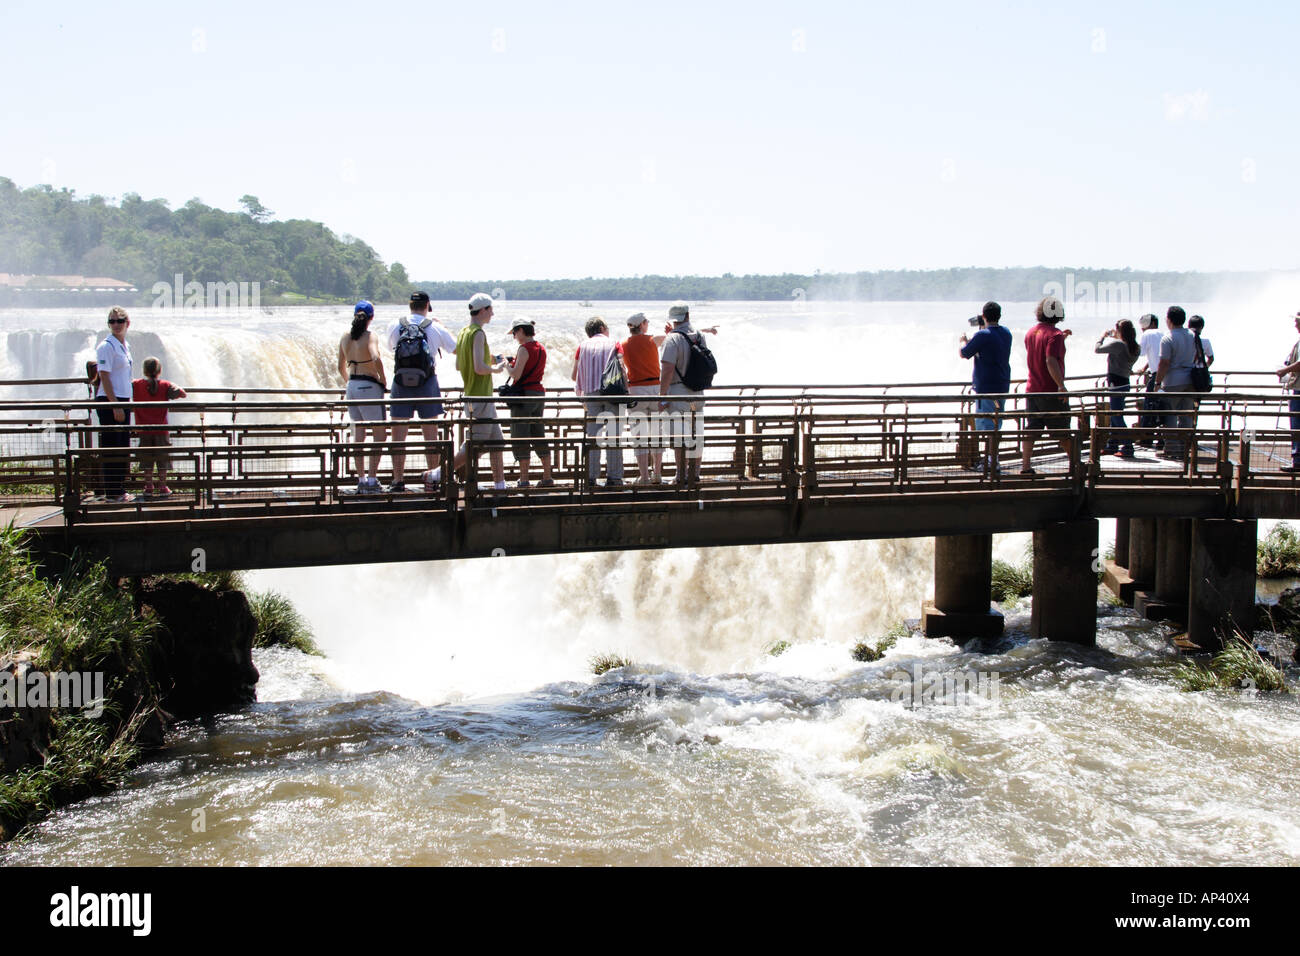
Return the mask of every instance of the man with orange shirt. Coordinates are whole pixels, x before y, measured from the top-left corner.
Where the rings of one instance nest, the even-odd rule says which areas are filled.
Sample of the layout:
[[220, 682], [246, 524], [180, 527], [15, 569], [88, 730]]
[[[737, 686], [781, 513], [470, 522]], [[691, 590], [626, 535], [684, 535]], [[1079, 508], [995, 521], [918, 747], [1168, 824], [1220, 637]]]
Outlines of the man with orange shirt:
[[[649, 321], [643, 313], [637, 313], [628, 318], [629, 336], [622, 344], [622, 355], [627, 374], [629, 395], [658, 396], [660, 380], [660, 356], [655, 337], [648, 334]], [[652, 450], [646, 446], [654, 440], [649, 436], [633, 435], [639, 474], [635, 484], [641, 485], [661, 483], [662, 451], [657, 446]], [[655, 410], [654, 403], [637, 403], [645, 405], [647, 413]]]
[[1025, 336], [1028, 372], [1026, 404], [1027, 414], [1022, 446], [1022, 475], [1036, 474], [1030, 463], [1035, 440], [1045, 430], [1051, 438], [1054, 432], [1062, 432], [1058, 438], [1062, 451], [1069, 452], [1069, 405], [1067, 396], [1058, 394], [1066, 391], [1064, 363], [1065, 357], [1065, 340], [1071, 332], [1056, 327], [1065, 317], [1063, 305], [1059, 299], [1048, 295], [1039, 302], [1035, 312], [1037, 323]]

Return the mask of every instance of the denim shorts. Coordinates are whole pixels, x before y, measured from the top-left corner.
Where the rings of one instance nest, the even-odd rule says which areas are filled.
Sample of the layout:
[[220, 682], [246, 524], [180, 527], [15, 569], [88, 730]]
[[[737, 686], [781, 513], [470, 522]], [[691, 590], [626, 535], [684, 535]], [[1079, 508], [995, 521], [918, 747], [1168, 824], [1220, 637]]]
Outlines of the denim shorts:
[[[416, 387], [404, 386], [397, 381], [393, 381], [390, 392], [391, 404], [390, 417], [395, 420], [406, 420], [417, 416], [422, 419], [438, 418], [444, 414], [444, 408], [441, 402], [412, 402], [408, 399], [427, 398], [439, 398], [441, 393], [436, 373], [421, 385]], [[398, 401], [405, 398], [409, 401]]]

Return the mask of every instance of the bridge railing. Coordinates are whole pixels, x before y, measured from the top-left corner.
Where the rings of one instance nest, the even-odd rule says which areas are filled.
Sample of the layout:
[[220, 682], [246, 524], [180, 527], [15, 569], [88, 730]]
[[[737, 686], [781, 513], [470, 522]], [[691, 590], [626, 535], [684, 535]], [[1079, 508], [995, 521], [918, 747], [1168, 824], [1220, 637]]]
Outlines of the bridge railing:
[[[1112, 437], [1153, 440], [1179, 436], [1172, 428], [1112, 430], [1107, 390], [1084, 387], [1070, 391], [1069, 441], [1059, 450], [1042, 441], [1034, 457], [1034, 475], [1019, 475], [1019, 447], [1025, 395], [1009, 393], [1000, 433], [975, 431], [974, 397], [962, 383], [930, 392], [907, 391], [903, 386], [754, 386], [709, 392], [699, 429], [702, 497], [767, 496], [781, 498], [971, 487], [1122, 487], [1125, 483], [1177, 487], [1293, 487], [1294, 478], [1279, 469], [1290, 461], [1291, 434], [1284, 396], [1278, 391], [1230, 392], [1220, 388], [1200, 399], [1186, 462], [1107, 459], [1098, 453]], [[138, 500], [128, 507], [144, 513], [164, 506], [196, 515], [242, 508], [371, 507], [372, 496], [348, 495], [356, 486], [354, 455], [380, 450], [380, 473], [391, 476], [394, 453], [405, 453], [406, 475], [419, 477], [433, 453], [444, 463], [469, 437], [460, 397], [444, 397], [450, 416], [428, 423], [412, 421], [408, 441], [356, 444], [347, 416], [350, 406], [383, 403], [285, 398], [277, 391], [266, 398], [235, 401], [189, 400], [171, 403], [169, 486], [175, 494], [164, 503]], [[71, 522], [119, 515], [124, 505], [90, 500], [87, 493], [104, 489], [103, 465], [117, 453], [93, 447], [103, 427], [87, 422], [96, 405], [82, 399], [0, 402], [0, 505], [61, 505]], [[603, 439], [586, 437], [590, 420], [574, 395], [547, 396], [540, 443], [553, 460], [556, 487], [535, 487], [542, 471], [534, 460], [532, 488], [490, 498], [498, 508], [607, 500], [614, 492], [587, 481], [587, 461]], [[483, 498], [476, 482], [490, 480], [489, 461], [472, 456], [473, 466], [465, 482], [445, 478], [426, 495], [381, 495], [388, 506], [436, 508], [472, 507]], [[138, 448], [124, 454], [129, 491], [141, 491]], [[623, 453], [628, 480], [636, 478], [636, 438], [624, 436]], [[659, 494], [660, 489], [633, 485], [619, 495]], [[673, 474], [673, 448], [660, 446], [667, 473]], [[517, 475], [508, 441], [503, 447], [510, 478]], [[140, 426], [124, 425], [108, 428], [134, 435]], [[1131, 401], [1124, 413], [1132, 427], [1137, 413]], [[503, 413], [510, 401], [496, 399]]]

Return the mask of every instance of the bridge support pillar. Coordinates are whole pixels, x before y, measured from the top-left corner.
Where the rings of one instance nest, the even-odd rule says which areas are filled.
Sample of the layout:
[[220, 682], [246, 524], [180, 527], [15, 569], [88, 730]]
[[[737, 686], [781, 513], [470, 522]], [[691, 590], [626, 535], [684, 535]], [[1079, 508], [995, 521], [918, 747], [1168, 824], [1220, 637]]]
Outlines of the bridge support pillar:
[[1223, 647], [1224, 639], [1238, 628], [1250, 636], [1255, 624], [1257, 525], [1255, 520], [1197, 519], [1192, 521], [1191, 535], [1187, 639], [1204, 650], [1217, 651]]
[[927, 637], [951, 637], [960, 641], [973, 638], [999, 636], [1003, 631], [1003, 615], [990, 605], [992, 553], [992, 536], [988, 534], [935, 537], [935, 601], [922, 608], [923, 630]]
[[1130, 518], [1129, 523], [1127, 571], [1139, 589], [1148, 589], [1154, 585], [1156, 560], [1156, 518]]
[[1150, 620], [1169, 620], [1184, 624], [1187, 619], [1189, 560], [1191, 544], [1191, 519], [1161, 518], [1156, 520], [1156, 559], [1154, 573], [1154, 593], [1148, 590], [1137, 592], [1134, 603], [1135, 610]]
[[1130, 527], [1130, 519], [1122, 517], [1116, 519], [1116, 529], [1114, 550], [1115, 554], [1114, 563], [1119, 567], [1127, 569], [1129, 565]]
[[1095, 518], [1056, 523], [1033, 533], [1033, 594], [1030, 631], [1032, 637], [1089, 645], [1096, 644], [1097, 572], [1098, 523]]
[[1132, 601], [1137, 586], [1129, 569], [1130, 533], [1130, 518], [1116, 518], [1115, 555], [1114, 560], [1106, 560], [1103, 565], [1104, 583], [1113, 594], [1126, 604]]

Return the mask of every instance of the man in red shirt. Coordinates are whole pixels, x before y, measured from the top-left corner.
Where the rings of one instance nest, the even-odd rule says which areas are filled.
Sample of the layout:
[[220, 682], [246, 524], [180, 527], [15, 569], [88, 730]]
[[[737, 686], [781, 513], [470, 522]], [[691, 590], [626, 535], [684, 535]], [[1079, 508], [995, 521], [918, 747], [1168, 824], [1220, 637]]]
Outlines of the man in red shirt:
[[[1068, 397], [1058, 394], [1066, 391], [1064, 363], [1065, 357], [1065, 340], [1070, 334], [1070, 330], [1060, 330], [1056, 327], [1065, 317], [1063, 304], [1056, 297], [1048, 296], [1039, 301], [1035, 311], [1037, 323], [1025, 336], [1028, 369], [1026, 430], [1022, 440], [1022, 475], [1036, 474], [1030, 463], [1034, 444], [1040, 433], [1066, 430], [1070, 427]], [[1068, 453], [1070, 440], [1068, 432], [1058, 438], [1062, 450]]]

